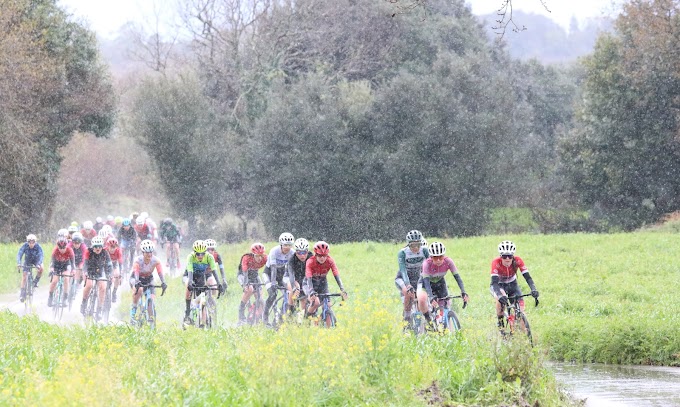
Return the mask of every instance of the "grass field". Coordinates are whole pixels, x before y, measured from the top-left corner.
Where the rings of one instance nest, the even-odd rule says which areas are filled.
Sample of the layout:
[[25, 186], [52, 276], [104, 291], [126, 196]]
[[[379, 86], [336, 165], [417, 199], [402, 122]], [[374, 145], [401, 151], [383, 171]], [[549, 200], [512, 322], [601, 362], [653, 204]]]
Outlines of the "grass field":
[[[219, 300], [219, 320], [229, 328], [210, 331], [183, 331], [179, 326], [184, 306], [180, 279], [173, 280], [166, 295], [158, 300], [159, 328], [156, 332], [138, 331], [121, 325], [100, 328], [60, 327], [1, 312], [3, 352], [0, 357], [0, 404], [54, 404], [79, 403], [167, 405], [187, 404], [260, 405], [522, 405], [562, 406], [570, 404], [543, 363], [545, 359], [562, 360], [680, 365], [680, 321], [674, 310], [680, 309], [680, 300], [674, 293], [680, 270], [674, 258], [678, 235], [662, 232], [640, 232], [631, 234], [597, 235], [584, 234], [496, 236], [446, 240], [447, 252], [456, 262], [471, 298], [470, 306], [458, 312], [465, 331], [453, 337], [428, 336], [423, 339], [401, 334], [400, 302], [392, 280], [396, 270], [396, 252], [402, 245], [366, 242], [332, 246], [331, 253], [336, 260], [351, 298], [341, 307], [335, 306], [340, 325], [331, 331], [312, 327], [287, 326], [276, 332], [262, 328], [231, 328], [237, 317], [239, 294], [235, 280], [235, 264], [248, 245], [220, 246], [227, 267], [230, 286], [227, 296]], [[502, 342], [496, 337], [494, 310], [489, 292], [489, 265], [500, 239], [511, 238], [528, 266], [541, 294], [539, 308], [527, 300], [527, 312], [538, 344], [533, 350], [523, 341]], [[18, 275], [12, 268], [17, 245], [0, 246], [1, 286], [6, 291], [17, 285]], [[127, 313], [130, 301], [126, 292], [120, 312]], [[455, 281], [448, 277], [450, 291], [458, 293]], [[333, 291], [336, 285], [331, 277], [329, 285]]]

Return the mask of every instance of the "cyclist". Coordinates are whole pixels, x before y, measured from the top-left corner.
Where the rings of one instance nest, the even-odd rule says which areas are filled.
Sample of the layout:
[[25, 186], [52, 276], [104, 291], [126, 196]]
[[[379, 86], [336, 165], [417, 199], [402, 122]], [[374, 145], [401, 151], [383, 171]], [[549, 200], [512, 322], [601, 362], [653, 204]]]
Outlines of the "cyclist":
[[94, 285], [93, 281], [97, 279], [98, 299], [97, 317], [101, 314], [106, 291], [106, 281], [102, 279], [107, 276], [111, 275], [112, 263], [109, 254], [104, 248], [104, 242], [102, 238], [98, 236], [92, 239], [91, 246], [84, 254], [84, 264], [83, 268], [87, 272], [88, 278], [83, 289], [83, 299], [81, 305], [81, 314], [85, 315], [89, 294]]
[[219, 290], [223, 293], [227, 290], [227, 284], [225, 276], [224, 267], [222, 259], [220, 255], [216, 250], [216, 241], [213, 239], [206, 239], [205, 242], [207, 247], [207, 251], [212, 255], [216, 263], [219, 268], [222, 279]]
[[260, 243], [255, 243], [251, 245], [250, 252], [242, 255], [239, 265], [237, 277], [238, 282], [243, 288], [243, 293], [239, 308], [239, 324], [243, 324], [246, 320], [245, 315], [245, 307], [251, 296], [254, 294], [258, 303], [262, 304], [261, 291], [261, 286], [254, 287], [250, 284], [256, 284], [261, 283], [259, 276], [259, 269], [265, 266], [267, 259], [265, 252], [265, 246]]
[[407, 246], [399, 251], [397, 256], [399, 269], [395, 279], [395, 283], [400, 291], [403, 302], [403, 317], [406, 322], [410, 324], [412, 303], [415, 299], [415, 288], [412, 286], [419, 281], [422, 269], [423, 262], [429, 257], [429, 252], [428, 248], [422, 245], [423, 237], [421, 232], [417, 230], [411, 230], [406, 234]]
[[[140, 249], [142, 254], [135, 259], [133, 267], [133, 276], [130, 277], [130, 286], [133, 287], [132, 297], [132, 303], [130, 312], [131, 320], [131, 324], [134, 326], [137, 307], [137, 304], [143, 292], [140, 286], [145, 285], [150, 285], [153, 278], [153, 271], [155, 270], [161, 282], [162, 289], [164, 292], [167, 286], [161, 265], [161, 261], [158, 257], [153, 255], [155, 247], [151, 240], [145, 239], [140, 244]], [[149, 287], [152, 299], [155, 299], [155, 287]]]
[[[53, 301], [54, 292], [59, 279], [58, 274], [62, 274], [66, 277], [71, 277], [72, 273], [75, 268], [75, 256], [73, 250], [68, 246], [69, 244], [66, 237], [59, 237], [57, 240], [56, 245], [51, 255], [50, 270], [50, 281], [48, 301], [47, 306], [52, 307], [54, 300]], [[62, 301], [65, 305], [69, 290], [70, 278], [64, 278], [64, 288]]]
[[95, 222], [93, 226], [93, 229], [97, 232], [99, 232], [104, 225], [104, 222], [102, 218], [100, 217], [96, 217]]
[[329, 255], [330, 248], [328, 243], [324, 241], [317, 241], [313, 247], [314, 257], [310, 257], [306, 262], [305, 281], [305, 291], [308, 297], [308, 313], [313, 316], [320, 305], [320, 301], [317, 294], [324, 294], [328, 293], [327, 273], [331, 270], [344, 300], [348, 297], [340, 278], [338, 269], [334, 260]]
[[105, 247], [106, 246], [108, 241], [113, 238], [115, 238], [115, 236], [111, 233], [110, 228], [110, 226], [106, 225], [105, 225], [98, 231], [98, 236], [102, 238], [104, 242]]
[[[515, 255], [516, 247], [513, 242], [505, 240], [498, 245], [499, 256], [492, 261], [491, 266], [491, 283], [490, 290], [495, 300], [495, 304], [499, 327], [503, 327], [503, 306], [509, 306], [508, 297], [521, 296], [522, 292], [517, 281], [517, 273], [519, 270], [529, 286], [531, 291], [531, 295], [535, 298], [539, 298], [539, 293], [530, 274], [524, 262], [520, 257]], [[521, 310], [524, 311], [524, 300], [520, 298], [519, 302]]]
[[111, 299], [112, 303], [115, 303], [117, 300], [117, 290], [120, 284], [121, 276], [121, 271], [123, 260], [123, 254], [118, 244], [118, 240], [114, 237], [112, 237], [104, 243], [107, 251], [108, 252], [112, 262], [113, 282], [112, 298]]
[[95, 237], [96, 237], [98, 232], [94, 230], [92, 221], [87, 221], [83, 222], [83, 228], [81, 229], [81, 233], [84, 239], [84, 243], [89, 247], [91, 244], [91, 239]]
[[149, 228], [145, 221], [145, 218], [140, 215], [137, 217], [136, 222], [134, 228], [137, 234], [137, 243], [141, 242], [141, 240], [147, 240], [145, 239], [151, 240], [152, 236]]
[[37, 288], [39, 279], [42, 274], [43, 270], [42, 264], [44, 255], [41, 247], [37, 242], [37, 237], [33, 234], [26, 235], [26, 241], [19, 249], [17, 256], [17, 267], [20, 272], [22, 269], [22, 256], [24, 260], [21, 286], [20, 301], [24, 302], [26, 295], [26, 288], [27, 272], [29, 271], [29, 267], [33, 266], [37, 269], [37, 274], [33, 284], [34, 287]]
[[263, 279], [266, 285], [268, 292], [268, 297], [265, 306], [263, 318], [266, 322], [271, 307], [276, 300], [278, 291], [276, 287], [283, 284], [283, 278], [286, 272], [287, 266], [294, 253], [292, 249], [294, 242], [294, 237], [291, 233], [285, 232], [279, 236], [279, 246], [272, 248], [269, 254], [263, 275]]
[[128, 217], [122, 220], [122, 228], [118, 231], [117, 238], [121, 246], [127, 264], [123, 264], [120, 271], [126, 271], [131, 270], [134, 259], [135, 249], [137, 237], [137, 234], [135, 230], [132, 226], [131, 220]]
[[284, 283], [287, 287], [288, 291], [289, 310], [291, 315], [295, 313], [295, 298], [299, 296], [302, 309], [306, 309], [307, 301], [306, 296], [300, 297], [300, 288], [302, 288], [305, 275], [307, 260], [312, 257], [312, 253], [309, 250], [309, 243], [305, 238], [300, 238], [295, 241], [294, 246], [295, 254], [288, 263], [287, 268], [287, 275], [284, 279]]
[[443, 298], [448, 296], [448, 291], [446, 282], [444, 277], [448, 271], [451, 271], [461, 291], [464, 303], [469, 302], [469, 297], [465, 290], [463, 282], [453, 261], [450, 257], [445, 256], [446, 248], [444, 244], [440, 242], [432, 242], [429, 247], [429, 257], [423, 262], [421, 275], [418, 281], [417, 291], [418, 305], [419, 309], [430, 324], [432, 318], [428, 304], [428, 299], [433, 306], [437, 306], [433, 298]]
[[[187, 258], [187, 264], [186, 268], [188, 277], [187, 288], [185, 295], [185, 314], [184, 323], [191, 324], [192, 322], [189, 316], [190, 312], [191, 297], [194, 287], [203, 287], [207, 285], [217, 285], [217, 279], [216, 272], [217, 268], [213, 255], [206, 255], [207, 250], [207, 246], [203, 240], [195, 240], [192, 246], [192, 251]], [[197, 294], [206, 289], [202, 288]]]
[[112, 226], [114, 235], [117, 235], [122, 226], [122, 224], [123, 218], [120, 216], [116, 216], [114, 219], [114, 225]]
[[70, 225], [67, 229], [68, 233], [67, 240], [69, 242], [72, 240], [73, 236], [73, 234], [78, 232], [78, 230], [77, 226]]
[[166, 267], [170, 267], [169, 262], [171, 258], [171, 253], [173, 249], [176, 254], [176, 267], [180, 269], [179, 248], [181, 241], [181, 235], [179, 227], [175, 224], [171, 218], [165, 218], [160, 226], [160, 230], [159, 237], [162, 245], [167, 244], [166, 249]]
[[73, 250], [74, 254], [75, 272], [75, 278], [74, 283], [77, 284], [76, 287], [82, 283], [82, 272], [84, 257], [84, 252], [87, 251], [87, 246], [84, 244], [82, 235], [79, 231], [73, 234], [71, 242], [69, 243], [69, 247]]

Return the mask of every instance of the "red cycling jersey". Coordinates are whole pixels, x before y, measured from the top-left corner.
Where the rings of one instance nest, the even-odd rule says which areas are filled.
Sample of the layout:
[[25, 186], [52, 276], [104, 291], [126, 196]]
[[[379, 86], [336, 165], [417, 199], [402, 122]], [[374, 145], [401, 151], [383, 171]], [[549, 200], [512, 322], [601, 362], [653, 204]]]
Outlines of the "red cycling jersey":
[[334, 276], [338, 276], [338, 269], [333, 259], [329, 255], [324, 263], [319, 263], [316, 258], [316, 255], [308, 259], [306, 263], [305, 276], [306, 278], [319, 277], [325, 277], [331, 270]]
[[263, 267], [264, 267], [267, 261], [267, 256], [262, 254], [260, 261], [256, 261], [255, 257], [252, 253], [248, 253], [243, 255], [241, 261], [241, 269], [245, 272], [252, 270], [258, 270]]
[[90, 240], [96, 236], [97, 236], [98, 232], [92, 228], [93, 229], [81, 229], [81, 233], [84, 239]]
[[123, 256], [122, 251], [120, 247], [116, 247], [116, 248], [113, 252], [108, 249], [108, 246], [106, 250], [110, 253], [109, 254], [112, 261], [113, 262], [117, 262], [118, 264], [122, 264], [123, 260]]
[[509, 283], [516, 280], [517, 272], [519, 269], [522, 274], [527, 273], [528, 269], [521, 258], [517, 256], [514, 256], [514, 259], [510, 266], [508, 267], [503, 266], [501, 257], [498, 257], [492, 261], [491, 266], [491, 275], [498, 275], [500, 283]]
[[61, 270], [65, 270], [68, 265], [75, 266], [75, 258], [73, 250], [67, 246], [65, 252], [61, 253], [58, 247], [55, 247], [52, 253], [51, 258], [51, 267]]

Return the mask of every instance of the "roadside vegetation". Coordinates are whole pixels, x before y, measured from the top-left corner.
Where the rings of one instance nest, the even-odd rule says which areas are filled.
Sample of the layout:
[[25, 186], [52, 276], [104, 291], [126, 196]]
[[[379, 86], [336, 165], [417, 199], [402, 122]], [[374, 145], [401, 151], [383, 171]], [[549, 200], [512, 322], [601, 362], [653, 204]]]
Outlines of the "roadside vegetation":
[[[287, 326], [276, 332], [263, 328], [234, 327], [239, 296], [234, 267], [246, 244], [219, 247], [225, 261], [230, 287], [225, 297], [219, 300], [220, 329], [212, 331], [181, 330], [180, 324], [183, 308], [181, 278], [173, 279], [164, 297], [158, 299], [159, 325], [157, 332], [139, 331], [123, 325], [98, 328], [60, 327], [4, 312], [0, 314], [4, 344], [0, 362], [1, 404], [45, 403], [54, 400], [85, 402], [98, 399], [105, 403], [180, 404], [222, 403], [260, 405], [427, 404], [500, 405], [570, 405], [543, 362], [547, 359], [586, 362], [680, 365], [680, 340], [674, 330], [680, 323], [674, 312], [680, 304], [671, 290], [680, 270], [675, 261], [676, 235], [660, 232], [639, 232], [627, 234], [508, 235], [518, 246], [518, 254], [526, 260], [541, 294], [537, 309], [529, 298], [526, 308], [537, 344], [534, 350], [519, 338], [509, 342], [500, 341], [495, 332], [495, 319], [489, 292], [489, 265], [501, 236], [443, 240], [460, 270], [472, 302], [464, 311], [457, 307], [464, 330], [460, 335], [450, 337], [430, 336], [421, 339], [401, 334], [400, 302], [392, 281], [396, 267], [395, 254], [400, 244], [364, 242], [332, 246], [332, 254], [338, 263], [351, 298], [335, 310], [340, 322], [334, 331], [310, 327]], [[13, 272], [15, 245], [1, 246], [3, 287], [16, 287], [19, 275]], [[119, 311], [121, 319], [126, 319], [130, 301], [126, 291]], [[84, 386], [90, 390], [76, 397], [73, 388]]]

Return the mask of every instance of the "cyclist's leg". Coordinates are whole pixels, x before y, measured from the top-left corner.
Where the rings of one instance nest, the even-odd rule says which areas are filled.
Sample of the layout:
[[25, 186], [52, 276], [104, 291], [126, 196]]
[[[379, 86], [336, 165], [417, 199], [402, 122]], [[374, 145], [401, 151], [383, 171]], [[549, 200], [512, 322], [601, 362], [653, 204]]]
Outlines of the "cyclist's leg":
[[34, 289], [38, 287], [38, 283], [43, 273], [43, 269], [42, 265], [36, 265], [36, 271], [37, 273], [34, 279], [33, 285]]
[[120, 264], [115, 264], [113, 270], [113, 287], [112, 291], [111, 298], [112, 303], [115, 303], [117, 300], [117, 291], [121, 281], [121, 276], [122, 270], [121, 272], [122, 265]]
[[52, 307], [54, 300], [54, 292], [57, 285], [57, 283], [59, 279], [56, 274], [54, 270], [51, 270], [48, 277], [49, 277], [48, 301], [47, 304], [48, 307]]
[[179, 242], [173, 242], [172, 245], [172, 247], [174, 251], [174, 257], [176, 262], [176, 266], [178, 270], [180, 267], [180, 257]]
[[103, 308], [104, 303], [106, 296], [107, 286], [107, 282], [102, 280], [98, 281], [98, 296], [99, 300], [98, 302], [96, 311], [98, 315], [101, 315]]
[[132, 290], [132, 302], [130, 310], [131, 323], [135, 324], [134, 323], [136, 315], [138, 303], [142, 294], [142, 292], [141, 288], [133, 287]]
[[[498, 300], [498, 296], [491, 285], [490, 287], [490, 292], [493, 298], [496, 311], [497, 321], [497, 326], [501, 329], [504, 325], [504, 318], [503, 307]], [[501, 294], [507, 296], [505, 289], [505, 284], [499, 282]]]
[[94, 282], [90, 277], [94, 277], [89, 275], [89, 273], [87, 273], [86, 281], [85, 285], [83, 289], [83, 294], [81, 306], [81, 312], [84, 316], [86, 310], [87, 304], [91, 289], [93, 288]]

